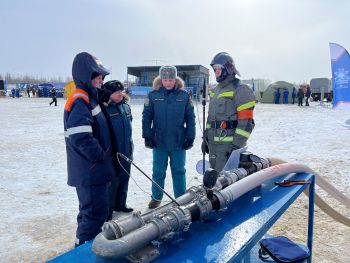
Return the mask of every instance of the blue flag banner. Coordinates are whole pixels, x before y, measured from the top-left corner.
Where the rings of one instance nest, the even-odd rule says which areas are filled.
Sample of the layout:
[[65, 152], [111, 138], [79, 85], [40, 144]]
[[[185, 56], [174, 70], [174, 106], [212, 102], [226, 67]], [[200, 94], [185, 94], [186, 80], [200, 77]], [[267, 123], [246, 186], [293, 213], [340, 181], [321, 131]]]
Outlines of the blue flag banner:
[[333, 97], [333, 109], [350, 109], [350, 74], [349, 76], [350, 70], [350, 56], [345, 48], [335, 43], [330, 43], [331, 64], [332, 70], [332, 75]]

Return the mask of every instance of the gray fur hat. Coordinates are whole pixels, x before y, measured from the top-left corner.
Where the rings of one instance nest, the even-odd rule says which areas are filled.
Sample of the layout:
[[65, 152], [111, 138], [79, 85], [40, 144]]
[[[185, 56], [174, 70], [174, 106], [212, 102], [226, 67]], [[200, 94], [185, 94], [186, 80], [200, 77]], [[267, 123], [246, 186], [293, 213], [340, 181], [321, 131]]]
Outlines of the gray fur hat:
[[175, 66], [171, 66], [167, 65], [169, 66], [162, 66], [159, 70], [159, 74], [161, 79], [176, 79], [177, 75], [177, 70]]

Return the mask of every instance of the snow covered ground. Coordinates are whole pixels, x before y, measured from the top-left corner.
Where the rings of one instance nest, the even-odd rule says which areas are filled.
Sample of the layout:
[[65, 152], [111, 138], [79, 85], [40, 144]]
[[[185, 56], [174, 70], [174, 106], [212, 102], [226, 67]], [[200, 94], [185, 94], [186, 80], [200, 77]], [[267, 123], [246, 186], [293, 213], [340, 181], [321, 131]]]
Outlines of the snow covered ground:
[[[57, 107], [49, 106], [50, 99], [40, 98], [0, 98], [0, 205], [2, 209], [0, 220], [0, 262], [43, 262], [72, 248], [75, 239], [76, 219], [78, 204], [74, 188], [68, 187], [66, 183], [66, 157], [63, 132], [63, 110], [65, 101], [59, 98]], [[262, 157], [277, 157], [292, 162], [303, 163], [320, 173], [343, 193], [350, 197], [350, 150], [349, 129], [341, 125], [350, 118], [350, 111], [335, 111], [328, 107], [322, 107], [312, 102], [310, 107], [298, 107], [294, 105], [280, 105], [258, 104], [255, 111], [256, 127], [249, 141], [249, 150]], [[315, 215], [314, 248], [314, 262], [350, 262], [350, 229], [334, 221], [316, 207]], [[273, 227], [270, 233], [285, 235], [297, 241], [306, 241], [307, 199], [303, 194]], [[133, 131], [135, 146], [135, 163], [151, 176], [152, 161], [151, 150], [145, 149], [141, 135], [141, 123], [142, 101], [132, 101], [132, 109], [134, 118]], [[133, 168], [129, 186], [128, 205], [142, 211], [149, 203], [150, 182], [141, 174]], [[188, 186], [201, 184], [201, 176], [197, 176], [194, 165], [201, 157], [200, 147], [201, 141], [201, 132], [197, 123], [197, 136], [194, 147], [187, 154]], [[321, 191], [317, 190], [334, 208], [350, 217], [350, 211]], [[166, 189], [172, 194], [171, 177], [167, 176]], [[202, 109], [199, 103], [197, 115], [201, 120]]]

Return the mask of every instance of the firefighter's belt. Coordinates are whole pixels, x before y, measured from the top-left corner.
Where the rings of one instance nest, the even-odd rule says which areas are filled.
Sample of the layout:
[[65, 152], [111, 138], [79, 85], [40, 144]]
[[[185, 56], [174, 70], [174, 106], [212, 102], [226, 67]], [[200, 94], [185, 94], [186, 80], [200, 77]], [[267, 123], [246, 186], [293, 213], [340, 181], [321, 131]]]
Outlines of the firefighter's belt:
[[235, 129], [237, 126], [237, 121], [211, 121], [210, 124], [210, 128], [217, 129]]

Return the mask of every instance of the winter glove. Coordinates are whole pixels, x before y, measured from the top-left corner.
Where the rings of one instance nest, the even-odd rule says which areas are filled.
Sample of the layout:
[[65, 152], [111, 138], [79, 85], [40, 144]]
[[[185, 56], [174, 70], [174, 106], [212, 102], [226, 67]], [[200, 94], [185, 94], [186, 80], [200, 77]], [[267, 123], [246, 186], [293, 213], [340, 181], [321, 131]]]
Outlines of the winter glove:
[[153, 139], [151, 138], [146, 138], [144, 139], [145, 141], [145, 147], [151, 149], [152, 149], [156, 147], [156, 145]]
[[203, 154], [208, 153], [209, 155], [209, 151], [208, 142], [205, 138], [202, 142], [201, 149]]
[[193, 147], [194, 139], [190, 139], [186, 138], [184, 141], [183, 145], [183, 149], [186, 150], [187, 150]]
[[112, 93], [110, 90], [106, 89], [102, 89], [100, 95], [100, 100], [99, 98], [100, 103], [108, 103], [110, 99], [110, 97]]

